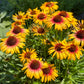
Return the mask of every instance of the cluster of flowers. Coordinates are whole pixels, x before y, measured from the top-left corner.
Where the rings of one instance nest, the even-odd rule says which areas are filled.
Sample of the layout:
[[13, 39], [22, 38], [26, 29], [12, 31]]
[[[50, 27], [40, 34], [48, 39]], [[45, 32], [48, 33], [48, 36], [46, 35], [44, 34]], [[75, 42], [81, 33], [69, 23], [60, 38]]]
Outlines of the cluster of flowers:
[[[27, 48], [21, 52], [20, 52], [19, 48], [22, 48], [27, 45], [25, 45], [26, 40], [25, 42], [26, 35], [30, 34], [30, 31], [34, 33], [33, 34], [34, 36], [43, 35], [45, 36], [47, 32], [49, 32], [52, 28], [54, 25], [54, 29], [58, 31], [62, 31], [71, 27], [73, 27], [73, 29], [69, 35], [69, 39], [67, 40], [65, 39], [62, 41], [59, 40], [59, 41], [55, 39], [54, 42], [49, 40], [49, 39], [45, 37], [45, 39], [41, 42], [45, 42], [43, 43], [53, 46], [48, 49], [48, 53], [53, 57], [56, 56], [58, 60], [59, 58], [60, 60], [64, 59], [75, 60], [77, 59], [75, 58], [80, 59], [80, 56], [82, 56], [82, 52], [84, 44], [84, 22], [83, 20], [79, 21], [73, 17], [73, 13], [64, 11], [57, 11], [58, 7], [57, 2], [51, 2], [53, 1], [49, 2], [45, 2], [40, 8], [42, 9], [40, 11], [38, 8], [32, 9], [34, 10], [28, 9], [26, 13], [20, 11], [18, 14], [13, 15], [13, 18], [12, 18], [15, 22], [12, 23], [10, 31], [6, 34], [8, 37], [9, 38], [1, 39], [2, 41], [0, 44], [0, 49], [4, 52], [13, 54], [16, 53], [20, 53], [19, 55], [20, 60], [23, 62], [24, 68], [23, 66], [22, 70], [26, 69], [25, 74], [26, 72], [27, 77], [31, 78], [31, 80], [34, 76], [37, 79], [42, 78], [41, 81], [44, 82], [55, 80], [55, 78], [58, 76], [57, 71], [55, 66], [54, 68], [54, 64], [50, 64], [42, 61], [42, 58], [38, 58], [37, 54], [35, 50], [36, 49], [31, 49]], [[28, 28], [25, 28], [25, 21], [28, 20], [32, 20], [33, 22], [32, 27]]]

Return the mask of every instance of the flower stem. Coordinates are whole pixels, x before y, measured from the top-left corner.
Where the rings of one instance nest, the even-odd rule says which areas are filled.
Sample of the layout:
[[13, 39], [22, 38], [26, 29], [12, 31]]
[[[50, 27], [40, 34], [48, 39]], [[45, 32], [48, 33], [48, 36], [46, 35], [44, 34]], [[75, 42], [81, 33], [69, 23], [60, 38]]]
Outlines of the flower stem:
[[65, 78], [67, 76], [68, 70], [69, 61], [67, 59], [67, 67], [66, 67]]
[[58, 39], [58, 30], [56, 30], [55, 34], [55, 38]]
[[63, 31], [61, 31], [61, 39], [60, 40], [64, 39], [63, 38]]

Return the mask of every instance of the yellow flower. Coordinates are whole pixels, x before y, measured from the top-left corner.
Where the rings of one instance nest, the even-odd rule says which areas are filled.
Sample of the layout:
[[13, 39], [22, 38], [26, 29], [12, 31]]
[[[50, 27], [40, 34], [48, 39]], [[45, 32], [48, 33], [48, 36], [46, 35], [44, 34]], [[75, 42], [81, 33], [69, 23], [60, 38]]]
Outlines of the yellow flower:
[[21, 25], [25, 25], [25, 22], [16, 21], [12, 23], [11, 26], [16, 26]]
[[77, 18], [76, 20], [73, 16], [73, 13], [72, 12], [62, 11], [57, 11], [57, 15], [58, 15], [62, 16], [68, 20], [70, 24], [75, 25], [77, 24]]
[[42, 43], [46, 45], [50, 45], [51, 43], [49, 39], [47, 38], [43, 39], [42, 38]]
[[75, 60], [77, 59], [75, 58], [80, 59], [80, 55], [82, 55], [82, 51], [81, 53], [82, 48], [77, 45], [75, 45], [73, 41], [72, 42], [68, 42], [67, 45], [66, 49], [67, 49], [66, 53], [68, 57], [68, 59], [73, 60], [71, 59]]
[[57, 68], [53, 66], [55, 65], [51, 64], [46, 64], [46, 65], [45, 67], [45, 62], [42, 68], [42, 72], [43, 72], [41, 81], [43, 82], [47, 82], [48, 80], [48, 82], [52, 80], [54, 81], [56, 77], [58, 77], [57, 71], [58, 72], [55, 68]]
[[54, 46], [53, 47], [49, 48], [49, 52], [48, 50], [49, 54], [53, 53], [52, 57], [54, 57], [56, 54], [57, 59], [63, 60], [61, 59], [66, 59], [67, 55], [66, 56], [65, 49], [66, 41], [65, 40], [61, 41], [63, 42], [59, 41], [52, 42], [50, 43]]
[[84, 29], [83, 28], [81, 29], [77, 28], [74, 30], [72, 30], [72, 34], [69, 35], [69, 39], [73, 39], [75, 44], [78, 45], [84, 46]]
[[56, 11], [55, 13], [50, 16], [48, 16], [48, 18], [46, 22], [47, 26], [51, 28], [54, 24], [55, 25], [55, 29], [59, 30], [63, 31], [61, 30], [66, 29], [71, 26], [70, 25], [70, 24], [68, 20], [62, 16], [58, 15]]
[[32, 18], [28, 15], [30, 14], [26, 12], [25, 16], [24, 14], [25, 20], [28, 20]]
[[58, 5], [56, 4], [59, 2], [55, 2], [49, 1], [51, 2], [44, 2], [44, 5], [43, 3], [41, 7], [40, 7], [42, 10], [47, 12], [48, 13], [52, 13], [56, 10], [58, 9]]
[[41, 25], [46, 22], [47, 16], [46, 12], [42, 11], [39, 12], [35, 15], [34, 16], [33, 20], [36, 24], [37, 23]]
[[37, 57], [37, 52], [36, 54], [35, 49], [30, 49], [26, 48], [26, 52], [24, 49], [21, 55], [20, 53], [20, 57], [19, 57], [22, 62], [25, 63], [23, 62], [28, 61]]
[[1, 39], [2, 41], [0, 44], [0, 49], [4, 52], [5, 51], [7, 53], [12, 53], [10, 54], [16, 53], [20, 53], [19, 48], [19, 47], [22, 48], [24, 48], [22, 47], [26, 45], [22, 42], [26, 42], [24, 41], [26, 40], [20, 37], [13, 36], [9, 36], [8, 38]]
[[26, 72], [27, 78], [28, 76], [31, 80], [34, 76], [37, 80], [38, 79], [42, 76], [42, 72], [41, 67], [42, 69], [43, 62], [41, 60], [43, 59], [34, 58], [36, 59], [31, 59], [29, 62], [25, 63], [23, 68], [22, 69], [22, 70], [26, 69], [25, 74]]
[[44, 26], [36, 25], [32, 25], [32, 31], [34, 34], [35, 35], [42, 35], [46, 34], [47, 30], [48, 31], [46, 27]]
[[25, 13], [21, 11], [19, 11], [18, 14], [13, 15], [12, 19], [15, 21], [19, 21], [23, 22], [25, 19], [25, 15], [24, 17]]
[[28, 29], [24, 29], [24, 27], [20, 25], [16, 26], [12, 26], [11, 30], [9, 32], [8, 31], [6, 35], [8, 36], [11, 35], [20, 35], [21, 37], [25, 37], [29, 32], [29, 30]]
[[77, 25], [77, 19], [76, 18], [72, 18], [71, 21], [69, 18], [70, 23], [74, 26], [75, 25]]
[[39, 8], [37, 8], [33, 9], [33, 10], [29, 8], [27, 11], [27, 13], [26, 13], [29, 17], [33, 17], [35, 15], [39, 12], [41, 11], [37, 9]]
[[76, 28], [80, 30], [80, 29], [84, 29], [84, 20], [78, 20], [77, 24], [74, 26]]

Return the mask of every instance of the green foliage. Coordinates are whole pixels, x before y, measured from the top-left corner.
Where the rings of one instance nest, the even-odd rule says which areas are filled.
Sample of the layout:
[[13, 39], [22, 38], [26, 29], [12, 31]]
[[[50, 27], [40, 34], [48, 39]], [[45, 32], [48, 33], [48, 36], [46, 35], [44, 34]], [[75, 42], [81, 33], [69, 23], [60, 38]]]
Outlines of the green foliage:
[[[75, 15], [79, 15], [77, 14], [83, 13], [84, 9], [83, 7], [84, 5], [84, 0], [57, 0], [59, 2], [59, 10], [63, 10], [73, 12], [74, 14]], [[57, 1], [55, 0], [53, 0], [55, 1]]]
[[[7, 18], [5, 18], [6, 14], [8, 13], [4, 11], [4, 12], [2, 12], [0, 13], [0, 38], [4, 38], [6, 36], [6, 32], [8, 32], [10, 28], [11, 22], [10, 21], [6, 20]], [[5, 18], [5, 19], [4, 18]]]
[[[24, 76], [21, 75], [23, 75], [21, 71], [21, 67], [23, 66], [19, 63], [19, 58], [18, 60], [17, 55], [13, 55], [13, 57], [11, 54], [7, 54], [0, 52], [0, 83], [5, 84], [12, 84], [16, 83], [17, 84], [21, 81]], [[21, 82], [20, 84], [22, 84]], [[16, 81], [16, 82], [15, 83], [15, 81]]]
[[6, 11], [7, 12], [7, 16], [9, 17], [13, 16], [12, 15], [15, 11], [14, 6], [7, 2], [9, 1], [6, 0], [0, 0], [0, 12]]
[[[2, 0], [4, 1], [1, 1], [0, 6], [0, 11], [6, 10], [8, 13], [8, 15], [11, 15], [18, 12], [19, 11], [24, 11], [24, 13], [27, 9], [28, 11], [28, 8], [35, 9], [33, 8], [40, 7], [44, 2], [51, 1], [52, 0]], [[70, 11], [74, 13], [74, 15], [79, 15], [77, 14], [83, 13], [84, 9], [83, 5], [84, 7], [84, 0], [53, 0], [52, 1], [58, 1], [59, 5], [59, 10], [61, 10]]]

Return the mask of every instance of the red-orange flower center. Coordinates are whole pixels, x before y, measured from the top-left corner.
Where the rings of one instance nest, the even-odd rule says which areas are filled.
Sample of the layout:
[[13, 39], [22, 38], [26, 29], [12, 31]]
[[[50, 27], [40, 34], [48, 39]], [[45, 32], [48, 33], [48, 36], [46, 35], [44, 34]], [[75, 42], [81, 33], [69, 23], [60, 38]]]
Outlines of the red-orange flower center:
[[35, 15], [36, 14], [36, 10], [35, 12], [34, 10], [30, 12], [31, 15]]
[[64, 48], [61, 47], [64, 46], [60, 43], [59, 43], [55, 45], [55, 49], [56, 51], [60, 51]]
[[38, 33], [44, 33], [44, 31], [45, 33], [44, 28], [38, 28]]
[[84, 28], [84, 24], [80, 24], [79, 26], [82, 30]]
[[36, 69], [35, 70], [40, 68], [40, 64], [39, 61], [35, 60], [34, 59], [30, 65], [31, 70], [32, 69]]
[[15, 26], [20, 25], [21, 25], [21, 22], [15, 22]]
[[66, 11], [61, 11], [59, 15], [64, 17], [68, 16], [67, 15]]
[[38, 19], [42, 20], [47, 17], [46, 16], [46, 15], [42, 13], [41, 12], [38, 16]]
[[25, 54], [25, 58], [30, 58], [31, 54], [30, 52], [26, 52]]
[[54, 5], [50, 2], [47, 2], [46, 5], [46, 7], [52, 7]]
[[84, 30], [80, 30], [76, 33], [76, 37], [80, 39], [84, 39]]
[[12, 36], [9, 36], [6, 43], [8, 46], [14, 46], [17, 42], [17, 41], [16, 37]]
[[50, 69], [52, 68], [49, 67], [47, 68], [42, 69], [43, 73], [44, 74], [48, 75], [50, 73]]
[[22, 19], [22, 17], [23, 16], [19, 15], [18, 14], [17, 19]]
[[27, 16], [26, 14], [26, 18], [29, 18], [28, 14]]
[[56, 15], [55, 17], [54, 15], [53, 21], [56, 23], [58, 23], [62, 21], [62, 19], [60, 15]]
[[21, 28], [19, 26], [15, 26], [13, 30], [13, 33], [17, 34], [21, 32]]
[[71, 47], [67, 49], [71, 52], [76, 52], [77, 50], [77, 46], [73, 44], [70, 46]]

